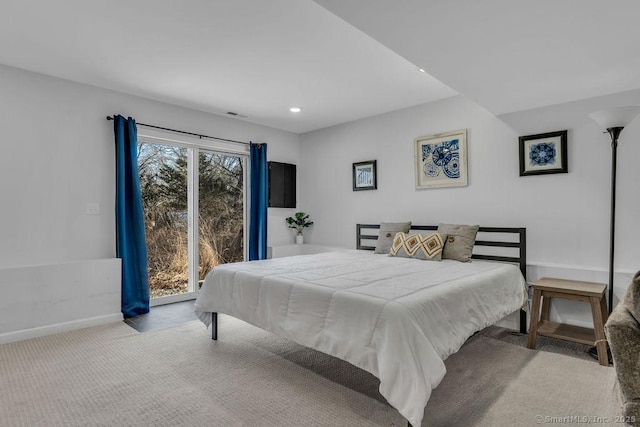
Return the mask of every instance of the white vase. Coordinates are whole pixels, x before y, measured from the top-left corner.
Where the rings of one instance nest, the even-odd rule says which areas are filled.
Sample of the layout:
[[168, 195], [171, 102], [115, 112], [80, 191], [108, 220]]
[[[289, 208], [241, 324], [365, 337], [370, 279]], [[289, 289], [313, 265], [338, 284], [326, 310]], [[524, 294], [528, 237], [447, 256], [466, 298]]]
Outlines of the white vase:
[[304, 242], [304, 238], [303, 234], [296, 234], [296, 244], [303, 244]]

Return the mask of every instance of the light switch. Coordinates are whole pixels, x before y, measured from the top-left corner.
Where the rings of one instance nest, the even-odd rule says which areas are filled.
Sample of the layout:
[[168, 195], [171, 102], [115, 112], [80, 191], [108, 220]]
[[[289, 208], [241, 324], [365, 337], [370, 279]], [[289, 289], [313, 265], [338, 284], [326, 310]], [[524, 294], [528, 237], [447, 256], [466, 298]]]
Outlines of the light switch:
[[86, 214], [89, 215], [100, 215], [100, 207], [99, 203], [95, 202], [88, 202], [86, 208]]

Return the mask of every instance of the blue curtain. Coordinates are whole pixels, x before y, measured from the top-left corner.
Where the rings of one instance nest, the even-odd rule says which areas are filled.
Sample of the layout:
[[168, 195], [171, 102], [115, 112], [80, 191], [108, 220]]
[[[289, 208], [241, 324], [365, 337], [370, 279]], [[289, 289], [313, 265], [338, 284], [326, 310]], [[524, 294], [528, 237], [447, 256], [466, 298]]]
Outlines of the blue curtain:
[[116, 256], [121, 259], [122, 273], [121, 310], [125, 317], [132, 317], [149, 312], [149, 289], [147, 251], [145, 235], [144, 219], [137, 159], [137, 131], [135, 120], [117, 115], [114, 119], [114, 128], [116, 148]]
[[267, 258], [267, 218], [268, 194], [267, 144], [256, 144], [250, 143], [250, 205], [249, 210], [250, 214], [249, 229], [249, 261], [258, 260]]

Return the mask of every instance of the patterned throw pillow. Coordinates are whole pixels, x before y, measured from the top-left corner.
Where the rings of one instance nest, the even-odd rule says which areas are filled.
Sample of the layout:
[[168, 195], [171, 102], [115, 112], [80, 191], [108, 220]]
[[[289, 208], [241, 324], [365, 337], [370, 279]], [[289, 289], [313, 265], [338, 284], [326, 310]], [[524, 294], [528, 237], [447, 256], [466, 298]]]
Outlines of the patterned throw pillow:
[[429, 235], [415, 234], [407, 234], [400, 232], [395, 235], [395, 237], [390, 251], [389, 256], [405, 257], [426, 260], [440, 261], [442, 258], [442, 253], [444, 246], [444, 242], [447, 236], [438, 233], [434, 233]]

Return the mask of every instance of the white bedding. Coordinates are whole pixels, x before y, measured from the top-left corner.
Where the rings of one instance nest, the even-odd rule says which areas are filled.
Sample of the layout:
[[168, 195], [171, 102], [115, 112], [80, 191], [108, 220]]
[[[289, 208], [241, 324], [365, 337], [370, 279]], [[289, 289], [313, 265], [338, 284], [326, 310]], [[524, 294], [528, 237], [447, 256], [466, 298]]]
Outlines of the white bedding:
[[211, 312], [225, 313], [299, 343], [347, 361], [371, 373], [380, 379], [380, 393], [414, 426], [421, 425], [424, 409], [433, 389], [439, 384], [446, 372], [443, 360], [458, 350], [472, 334], [494, 323], [520, 308], [526, 300], [525, 282], [518, 268], [512, 265], [478, 261], [467, 263], [449, 260], [438, 262], [376, 255], [370, 252], [353, 250], [223, 265], [217, 267], [208, 274], [195, 304], [196, 314], [208, 327], [211, 322]]

